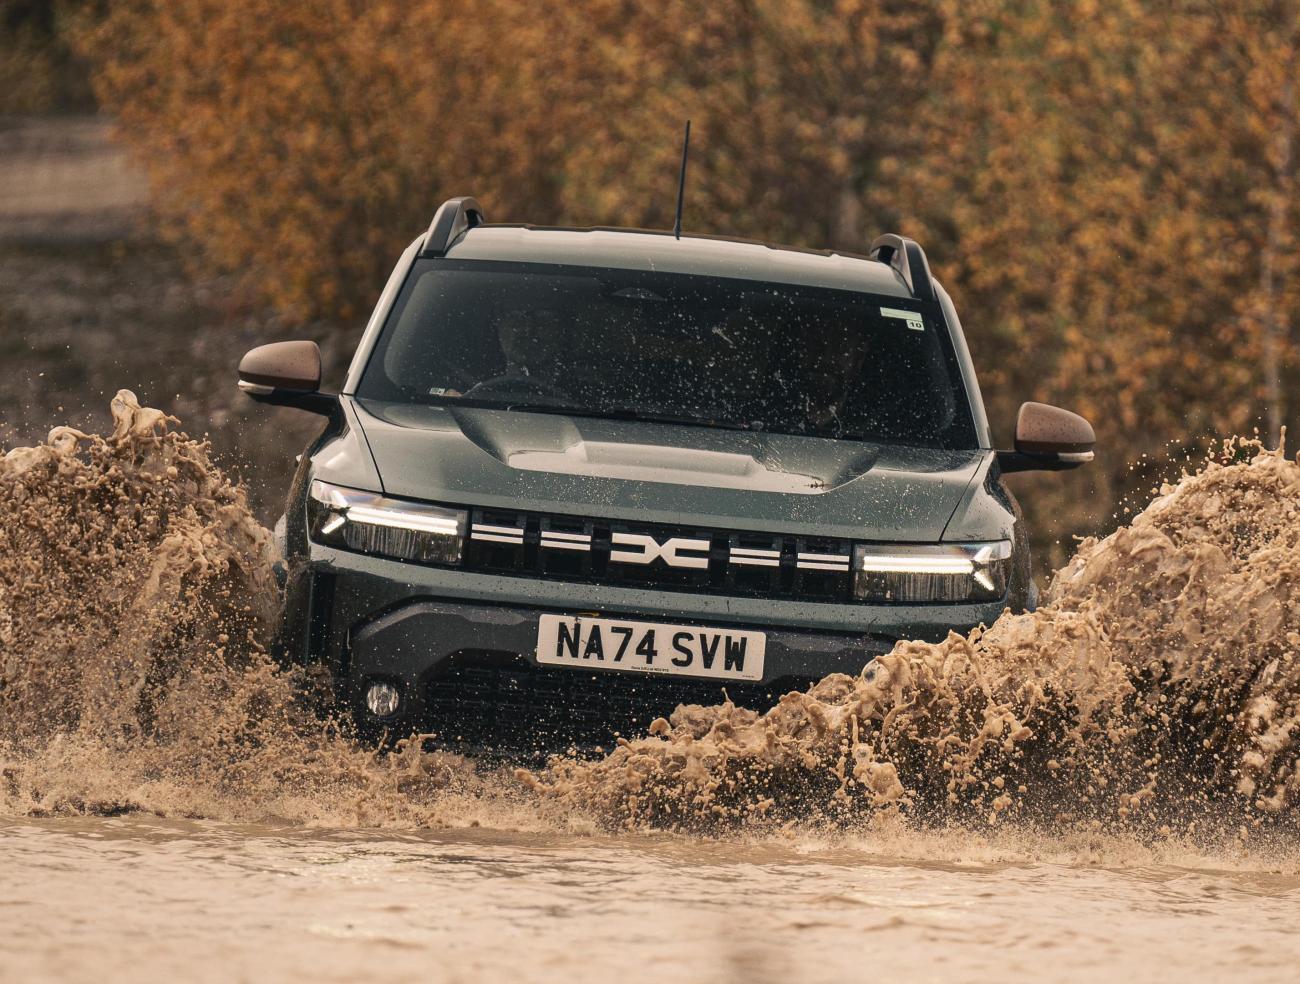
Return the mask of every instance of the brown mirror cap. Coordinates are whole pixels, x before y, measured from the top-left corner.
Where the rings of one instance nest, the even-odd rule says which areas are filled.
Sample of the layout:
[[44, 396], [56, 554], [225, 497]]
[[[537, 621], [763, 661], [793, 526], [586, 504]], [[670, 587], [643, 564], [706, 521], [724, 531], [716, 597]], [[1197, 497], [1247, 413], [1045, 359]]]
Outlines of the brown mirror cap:
[[1080, 454], [1091, 451], [1095, 444], [1095, 434], [1090, 423], [1080, 415], [1054, 406], [1027, 401], [1020, 408], [1016, 424], [1015, 445], [1017, 451], [1032, 454]]
[[271, 343], [250, 350], [241, 360], [238, 370], [240, 384], [246, 388], [284, 389], [312, 393], [320, 388], [322, 365], [319, 347], [312, 341], [297, 340]]

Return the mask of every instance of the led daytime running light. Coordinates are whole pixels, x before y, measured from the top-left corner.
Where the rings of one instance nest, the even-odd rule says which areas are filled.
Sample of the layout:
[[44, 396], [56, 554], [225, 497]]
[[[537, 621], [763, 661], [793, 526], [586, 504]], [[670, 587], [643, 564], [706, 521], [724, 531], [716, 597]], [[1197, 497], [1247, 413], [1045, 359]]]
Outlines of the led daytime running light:
[[465, 511], [422, 503], [390, 499], [376, 493], [347, 489], [315, 479], [311, 485], [308, 515], [312, 539], [335, 547], [422, 563], [458, 564], [461, 560], [468, 518]]
[[864, 555], [859, 569], [864, 571], [886, 573], [947, 574], [973, 574], [975, 567], [974, 562], [968, 557], [961, 556], [947, 557], [943, 556], [923, 557], [900, 555], [873, 555], [868, 553]]
[[377, 507], [356, 505], [345, 508], [345, 516], [348, 521], [367, 523], [373, 525], [455, 536], [461, 533], [460, 524], [454, 517], [432, 516], [389, 507]]
[[901, 544], [864, 544], [855, 548], [853, 565], [856, 597], [868, 600], [899, 602], [984, 601], [1002, 597], [1006, 591], [1010, 570], [1011, 542], [1005, 540], [979, 543], [923, 545]]

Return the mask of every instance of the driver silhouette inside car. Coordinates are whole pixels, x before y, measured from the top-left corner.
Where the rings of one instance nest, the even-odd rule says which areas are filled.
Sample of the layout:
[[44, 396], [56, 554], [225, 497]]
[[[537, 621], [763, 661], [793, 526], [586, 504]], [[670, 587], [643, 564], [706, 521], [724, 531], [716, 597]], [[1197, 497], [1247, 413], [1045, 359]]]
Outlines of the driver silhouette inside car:
[[501, 357], [502, 371], [472, 385], [461, 394], [449, 390], [446, 395], [462, 395], [466, 398], [484, 398], [501, 396], [527, 398], [531, 397], [564, 398], [564, 393], [556, 384], [561, 372], [561, 353], [565, 340], [557, 312], [549, 310], [517, 310], [504, 313], [498, 320], [496, 328]]

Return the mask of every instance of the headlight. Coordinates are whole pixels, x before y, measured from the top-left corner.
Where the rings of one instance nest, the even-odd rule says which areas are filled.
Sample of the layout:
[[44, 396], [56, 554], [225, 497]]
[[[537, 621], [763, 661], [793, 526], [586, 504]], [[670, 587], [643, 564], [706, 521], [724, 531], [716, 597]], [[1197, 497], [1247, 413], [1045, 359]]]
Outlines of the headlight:
[[853, 565], [854, 593], [858, 599], [895, 602], [918, 602], [990, 601], [999, 599], [1006, 593], [1011, 561], [1011, 542], [1005, 541], [944, 545], [860, 545], [855, 548]]
[[373, 493], [341, 488], [315, 479], [311, 486], [308, 504], [308, 525], [311, 538], [320, 543], [365, 553], [424, 563], [455, 565], [461, 562], [467, 522], [466, 511], [388, 498]]

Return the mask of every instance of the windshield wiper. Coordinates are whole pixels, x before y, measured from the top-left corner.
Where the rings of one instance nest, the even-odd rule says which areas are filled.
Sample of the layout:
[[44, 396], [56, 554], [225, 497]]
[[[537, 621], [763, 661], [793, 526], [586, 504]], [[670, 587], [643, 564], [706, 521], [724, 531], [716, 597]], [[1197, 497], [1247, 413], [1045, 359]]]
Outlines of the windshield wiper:
[[509, 403], [503, 410], [556, 414], [601, 419], [626, 420], [694, 426], [743, 431], [760, 431], [764, 428], [760, 422], [748, 423], [647, 412], [623, 408], [615, 408], [600, 410], [591, 408], [547, 403], [532, 403]]

